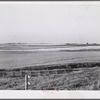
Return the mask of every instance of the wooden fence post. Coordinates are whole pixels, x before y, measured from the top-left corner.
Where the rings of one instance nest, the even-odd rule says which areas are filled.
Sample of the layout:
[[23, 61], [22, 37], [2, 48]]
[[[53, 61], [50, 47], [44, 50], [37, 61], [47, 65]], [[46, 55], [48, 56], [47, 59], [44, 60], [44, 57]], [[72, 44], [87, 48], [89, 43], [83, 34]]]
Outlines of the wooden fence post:
[[25, 90], [28, 90], [28, 75], [26, 73], [25, 78]]

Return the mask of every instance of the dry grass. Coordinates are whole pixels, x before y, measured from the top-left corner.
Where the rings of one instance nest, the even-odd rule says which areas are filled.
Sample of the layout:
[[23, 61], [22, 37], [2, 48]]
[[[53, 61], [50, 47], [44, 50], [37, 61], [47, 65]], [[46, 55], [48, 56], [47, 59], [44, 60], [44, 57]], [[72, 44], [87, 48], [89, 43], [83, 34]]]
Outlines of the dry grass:
[[2, 75], [1, 73], [0, 75], [1, 79], [0, 80], [0, 89], [3, 90], [24, 90], [24, 78], [25, 74], [28, 74], [32, 77], [29, 80], [30, 83], [29, 88], [31, 90], [100, 90], [100, 67], [95, 64], [92, 67], [90, 66], [92, 64], [88, 64], [89, 66], [86, 67], [86, 63], [85, 66], [83, 63], [83, 68], [81, 63], [81, 68], [78, 64], [75, 69], [75, 67], [73, 63], [71, 67], [71, 64], [70, 67], [64, 67], [55, 66], [57, 67], [52, 66], [52, 68], [48, 68], [50, 67], [50, 65], [47, 69], [42, 67], [42, 69], [40, 70], [36, 69], [32, 69], [32, 67], [30, 70], [24, 69], [5, 70], [1, 70]]

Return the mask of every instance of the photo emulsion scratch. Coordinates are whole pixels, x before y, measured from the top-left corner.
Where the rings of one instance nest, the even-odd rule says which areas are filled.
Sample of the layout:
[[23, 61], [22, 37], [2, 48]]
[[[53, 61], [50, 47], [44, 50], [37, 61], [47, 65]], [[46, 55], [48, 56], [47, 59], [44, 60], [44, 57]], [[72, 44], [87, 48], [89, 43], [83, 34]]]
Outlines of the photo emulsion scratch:
[[55, 90], [59, 93], [59, 90], [100, 90], [100, 2], [96, 3], [92, 2], [53, 2], [0, 2], [0, 90], [43, 90], [43, 92], [47, 93], [46, 89], [47, 90]]

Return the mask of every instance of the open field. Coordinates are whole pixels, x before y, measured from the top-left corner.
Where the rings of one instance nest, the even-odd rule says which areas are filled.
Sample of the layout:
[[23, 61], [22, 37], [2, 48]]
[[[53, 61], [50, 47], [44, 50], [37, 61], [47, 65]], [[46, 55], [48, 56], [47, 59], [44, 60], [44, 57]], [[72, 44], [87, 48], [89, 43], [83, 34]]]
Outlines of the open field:
[[51, 51], [53, 52], [49, 51], [43, 52], [42, 51], [38, 52], [22, 51], [0, 51], [0, 69], [6, 69], [21, 68], [29, 66], [36, 66], [45, 65], [60, 64], [76, 63], [92, 62], [99, 62], [100, 60], [100, 52], [98, 51], [82, 51], [76, 52], [56, 51]]
[[0, 46], [0, 90], [24, 90], [25, 88], [25, 75], [27, 74], [31, 76], [31, 78], [29, 78], [30, 85], [29, 85], [28, 89], [33, 90], [99, 90], [100, 88], [100, 45], [95, 46], [79, 45], [72, 45], [68, 46], [64, 45], [55, 45], [57, 46], [51, 45], [38, 45], [14, 44], [3, 44], [1, 45]]
[[28, 88], [28, 89], [33, 90], [99, 90], [100, 88], [100, 63], [76, 63], [76, 64], [58, 65], [52, 65], [44, 66], [32, 67], [20, 68], [9, 70], [5, 69], [0, 70], [0, 78], [1, 76], [0, 83], [0, 89], [7, 90], [23, 90], [25, 89], [24, 85], [25, 79], [25, 74], [27, 74], [31, 76], [29, 79], [30, 84]]

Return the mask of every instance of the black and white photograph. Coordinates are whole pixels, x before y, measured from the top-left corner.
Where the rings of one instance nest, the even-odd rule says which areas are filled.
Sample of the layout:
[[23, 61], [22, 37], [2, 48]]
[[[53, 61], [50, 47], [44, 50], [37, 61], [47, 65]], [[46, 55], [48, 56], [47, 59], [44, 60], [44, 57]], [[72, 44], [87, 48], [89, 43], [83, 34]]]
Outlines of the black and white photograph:
[[70, 2], [66, 1], [60, 2], [37, 2], [33, 1], [29, 2], [0, 2], [0, 90], [58, 90], [56, 91], [63, 90], [100, 90], [100, 2], [88, 2], [84, 1], [80, 2]]

